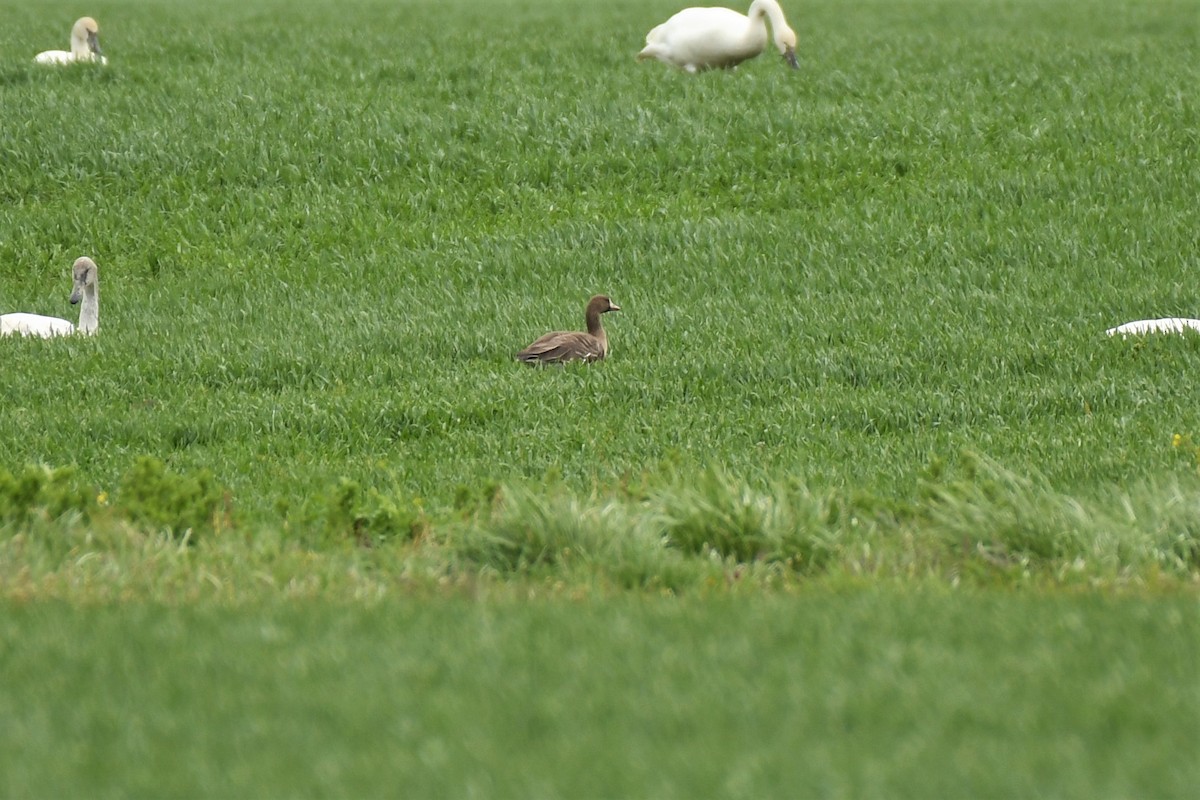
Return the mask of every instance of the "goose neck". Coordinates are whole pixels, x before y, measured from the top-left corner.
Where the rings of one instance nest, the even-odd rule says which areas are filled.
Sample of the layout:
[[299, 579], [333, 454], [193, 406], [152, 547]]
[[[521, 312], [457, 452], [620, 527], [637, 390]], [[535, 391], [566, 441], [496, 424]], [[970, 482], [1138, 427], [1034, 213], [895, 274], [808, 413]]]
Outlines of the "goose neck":
[[598, 338], [603, 339], [605, 334], [601, 321], [601, 312], [595, 309], [589, 308], [586, 313], [586, 328], [588, 333]]

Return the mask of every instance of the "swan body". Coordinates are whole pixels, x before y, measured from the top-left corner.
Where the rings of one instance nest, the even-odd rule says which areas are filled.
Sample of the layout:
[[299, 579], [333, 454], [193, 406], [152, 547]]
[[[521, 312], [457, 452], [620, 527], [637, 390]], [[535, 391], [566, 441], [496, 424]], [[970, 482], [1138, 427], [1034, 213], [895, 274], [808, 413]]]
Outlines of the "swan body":
[[1190, 330], [1200, 332], [1200, 320], [1187, 318], [1160, 318], [1134, 321], [1106, 330], [1106, 334], [1110, 336], [1119, 335], [1123, 337], [1129, 335], [1139, 335], [1153, 333], [1183, 333]]
[[82, 303], [78, 328], [67, 320], [52, 317], [26, 313], [15, 313], [0, 315], [0, 336], [17, 335], [49, 338], [77, 333], [92, 335], [98, 331], [98, 269], [93, 260], [87, 257], [80, 257], [72, 266], [73, 290], [69, 300], [73, 305]]
[[71, 51], [49, 50], [37, 54], [34, 59], [35, 63], [63, 65], [79, 62], [90, 62], [97, 61], [101, 64], [107, 64], [107, 60], [101, 53], [98, 38], [98, 25], [92, 17], [83, 17], [76, 21], [71, 32]]
[[787, 23], [779, 3], [774, 0], [753, 0], [746, 15], [724, 7], [695, 7], [684, 9], [647, 33], [645, 48], [637, 54], [638, 61], [653, 58], [693, 73], [710, 68], [729, 68], [762, 53], [768, 41], [766, 23], [769, 18], [774, 44], [791, 67], [799, 68], [796, 52], [797, 36]]
[[5, 336], [14, 335], [33, 336], [47, 338], [58, 336], [70, 335], [75, 332], [75, 325], [67, 320], [58, 318], [28, 313], [11, 313], [0, 316], [0, 334]]
[[600, 321], [601, 314], [611, 311], [619, 311], [620, 307], [612, 303], [609, 297], [597, 294], [590, 299], [585, 311], [586, 332], [553, 332], [545, 334], [516, 355], [517, 359], [527, 364], [558, 364], [578, 360], [587, 363], [604, 359], [608, 351], [607, 335]]

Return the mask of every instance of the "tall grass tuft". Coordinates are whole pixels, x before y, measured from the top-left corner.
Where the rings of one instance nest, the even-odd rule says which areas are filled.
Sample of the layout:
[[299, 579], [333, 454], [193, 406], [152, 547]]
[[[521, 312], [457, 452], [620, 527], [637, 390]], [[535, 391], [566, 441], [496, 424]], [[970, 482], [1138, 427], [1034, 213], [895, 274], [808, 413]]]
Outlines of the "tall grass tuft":
[[818, 572], [834, 557], [839, 542], [838, 505], [833, 494], [817, 494], [800, 482], [776, 482], [763, 492], [716, 470], [706, 470], [693, 485], [679, 486], [657, 493], [653, 501], [663, 521], [664, 535], [670, 544], [689, 554], [715, 553], [738, 562], [766, 561], [784, 563], [802, 572]]
[[628, 588], [647, 587], [681, 588], [707, 570], [701, 565], [689, 565], [682, 555], [667, 548], [659, 516], [615, 498], [580, 498], [560, 489], [548, 491], [511, 486], [498, 493], [492, 507], [472, 519], [451, 538], [460, 564], [503, 574], [536, 572], [552, 566], [564, 575], [583, 572]]
[[934, 487], [921, 511], [922, 524], [947, 547], [961, 546], [963, 550], [988, 559], [1054, 564], [1091, 565], [1106, 572], [1126, 572], [1152, 566], [1183, 576], [1200, 568], [1200, 483], [1194, 478], [1172, 478], [1086, 499], [1052, 489], [1040, 475], [1020, 475], [990, 460], [977, 459], [971, 478]]
[[1059, 495], [1050, 489], [1040, 477], [1018, 475], [987, 459], [979, 458], [968, 471], [967, 478], [931, 487], [928, 492], [928, 505], [922, 510], [927, 514], [929, 526], [940, 533], [951, 546], [957, 544], [1002, 558], [1012, 557], [1048, 560], [1073, 556], [1078, 553], [1095, 527], [1095, 510], [1076, 500]]

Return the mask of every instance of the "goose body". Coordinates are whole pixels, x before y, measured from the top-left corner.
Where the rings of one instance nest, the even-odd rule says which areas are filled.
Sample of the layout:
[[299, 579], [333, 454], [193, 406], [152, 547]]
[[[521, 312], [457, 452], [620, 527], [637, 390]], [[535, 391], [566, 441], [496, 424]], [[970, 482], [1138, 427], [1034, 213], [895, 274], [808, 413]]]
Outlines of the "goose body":
[[590, 299], [585, 311], [586, 332], [553, 332], [545, 334], [516, 355], [517, 359], [527, 364], [558, 364], [577, 360], [589, 362], [605, 359], [608, 351], [607, 335], [600, 321], [601, 314], [611, 311], [619, 311], [620, 307], [612, 303], [609, 297], [597, 294]]
[[710, 68], [728, 68], [759, 55], [766, 47], [768, 38], [766, 23], [769, 18], [774, 43], [789, 65], [795, 69], [799, 66], [796, 54], [797, 36], [787, 23], [779, 3], [774, 0], [753, 0], [747, 14], [721, 7], [695, 7], [684, 9], [650, 31], [646, 38], [646, 46], [637, 55], [637, 60], [656, 59], [692, 73]]
[[76, 21], [71, 32], [71, 51], [55, 50], [43, 51], [35, 56], [34, 63], [62, 65], [80, 62], [90, 62], [97, 61], [102, 64], [106, 64], [107, 60], [101, 53], [98, 38], [98, 25], [92, 17], [83, 17]]
[[1139, 320], [1127, 323], [1106, 330], [1106, 334], [1110, 336], [1119, 335], [1123, 336], [1132, 335], [1140, 335], [1152, 333], [1183, 333], [1187, 331], [1200, 331], [1200, 320], [1187, 318], [1162, 318], [1158, 319]]
[[78, 327], [64, 319], [27, 313], [13, 313], [0, 315], [0, 336], [18, 335], [49, 338], [77, 333], [88, 335], [96, 334], [98, 327], [98, 269], [93, 260], [87, 257], [82, 257], [76, 260], [72, 268], [73, 286], [70, 301], [73, 305], [82, 303]]

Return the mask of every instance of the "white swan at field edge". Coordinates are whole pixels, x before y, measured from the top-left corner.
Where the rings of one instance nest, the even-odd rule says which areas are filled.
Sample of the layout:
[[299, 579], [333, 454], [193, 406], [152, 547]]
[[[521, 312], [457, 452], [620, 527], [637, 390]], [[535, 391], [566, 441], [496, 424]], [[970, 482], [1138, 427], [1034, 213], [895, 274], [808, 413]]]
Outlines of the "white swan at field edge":
[[0, 315], [0, 336], [18, 335], [48, 338], [72, 334], [78, 332], [87, 335], [95, 334], [98, 329], [98, 269], [93, 260], [82, 256], [75, 261], [72, 269], [74, 286], [69, 300], [73, 304], [82, 303], [78, 328], [65, 319], [26, 313], [15, 313]]
[[693, 73], [703, 69], [732, 67], [763, 52], [767, 42], [766, 19], [770, 19], [772, 34], [775, 45], [792, 68], [799, 68], [796, 52], [797, 36], [787, 23], [780, 5], [774, 0], [753, 0], [746, 15], [724, 7], [695, 7], [684, 9], [650, 31], [646, 38], [646, 47], [637, 54], [638, 61], [653, 58]]
[[76, 21], [71, 32], [71, 51], [49, 50], [37, 54], [34, 59], [35, 63], [44, 64], [69, 64], [79, 61], [98, 61], [102, 64], [106, 64], [107, 60], [101, 53], [98, 38], [98, 25], [92, 17], [83, 17]]
[[1182, 333], [1188, 330], [1200, 332], [1200, 320], [1187, 318], [1161, 318], [1129, 322], [1106, 330], [1106, 334], [1110, 336], [1119, 335], [1123, 336], [1153, 333]]

